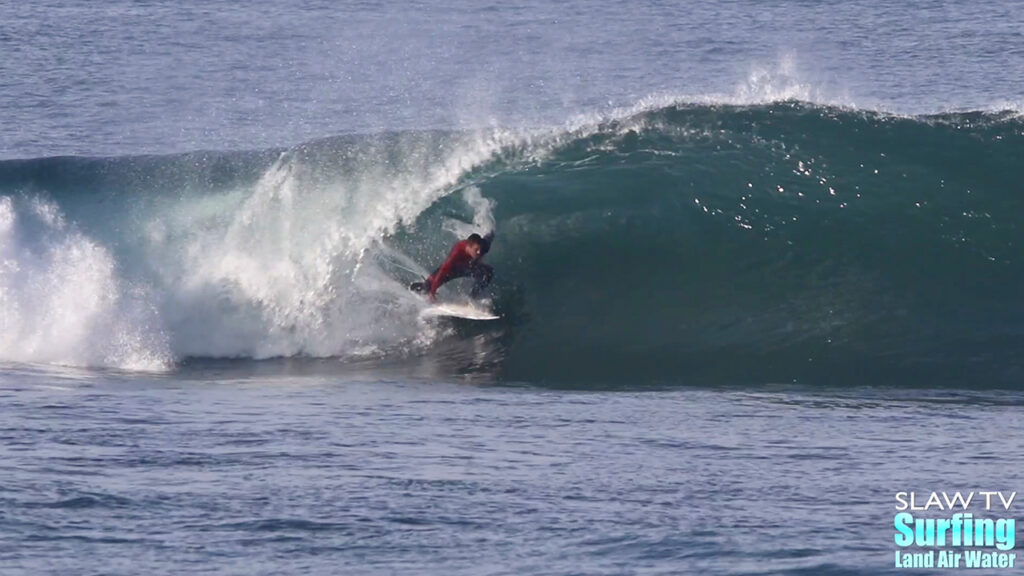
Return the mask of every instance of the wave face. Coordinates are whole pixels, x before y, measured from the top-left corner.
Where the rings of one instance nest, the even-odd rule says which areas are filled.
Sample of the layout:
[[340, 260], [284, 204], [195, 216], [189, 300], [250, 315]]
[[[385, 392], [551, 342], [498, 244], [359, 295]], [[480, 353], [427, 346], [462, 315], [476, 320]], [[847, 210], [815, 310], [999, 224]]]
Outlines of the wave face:
[[[750, 106], [668, 104], [556, 130], [509, 133], [412, 132], [326, 139], [283, 151], [99, 159], [59, 158], [0, 162], [0, 359], [160, 369], [190, 357], [369, 357], [385, 363], [421, 358], [447, 360], [451, 371], [482, 370], [508, 381], [662, 383], [693, 382], [829, 382], [1000, 385], [1017, 383], [1024, 372], [1021, 245], [1024, 122], [1013, 114], [973, 113], [904, 117], [790, 102]], [[494, 226], [499, 233], [489, 260], [497, 270], [494, 305], [504, 320], [485, 326], [421, 325], [416, 318], [422, 303], [403, 289], [406, 282], [436, 265], [455, 236]]]
[[941, 381], [1013, 382], [1020, 377], [1024, 322], [1021, 292], [1024, 270], [1020, 257], [1024, 142], [1020, 117], [978, 114], [902, 118], [789, 103], [749, 107], [672, 106], [631, 117], [572, 143], [535, 168], [499, 175], [482, 190], [497, 200], [502, 242], [500, 269], [505, 277], [522, 287], [529, 319], [507, 353], [507, 372], [524, 377], [734, 381]]

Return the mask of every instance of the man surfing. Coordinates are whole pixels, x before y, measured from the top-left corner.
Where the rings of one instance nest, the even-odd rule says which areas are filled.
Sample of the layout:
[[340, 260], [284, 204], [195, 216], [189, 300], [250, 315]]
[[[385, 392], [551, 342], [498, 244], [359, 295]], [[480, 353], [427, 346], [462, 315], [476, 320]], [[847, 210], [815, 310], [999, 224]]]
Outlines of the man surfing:
[[464, 240], [457, 242], [453, 247], [443, 264], [422, 282], [416, 282], [409, 285], [410, 290], [420, 293], [426, 293], [431, 301], [435, 301], [438, 288], [449, 281], [457, 278], [473, 276], [474, 282], [470, 297], [477, 298], [490, 283], [493, 276], [493, 268], [480, 260], [489, 250], [494, 234], [490, 232], [484, 236], [474, 233]]

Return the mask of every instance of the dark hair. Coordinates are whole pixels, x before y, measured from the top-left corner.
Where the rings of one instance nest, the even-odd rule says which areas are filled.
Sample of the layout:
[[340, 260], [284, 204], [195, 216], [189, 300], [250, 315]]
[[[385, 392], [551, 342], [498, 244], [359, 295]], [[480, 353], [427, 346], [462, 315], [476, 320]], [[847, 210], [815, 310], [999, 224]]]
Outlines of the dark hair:
[[470, 242], [476, 243], [478, 244], [482, 244], [482, 238], [479, 234], [475, 233], [473, 233], [466, 239]]

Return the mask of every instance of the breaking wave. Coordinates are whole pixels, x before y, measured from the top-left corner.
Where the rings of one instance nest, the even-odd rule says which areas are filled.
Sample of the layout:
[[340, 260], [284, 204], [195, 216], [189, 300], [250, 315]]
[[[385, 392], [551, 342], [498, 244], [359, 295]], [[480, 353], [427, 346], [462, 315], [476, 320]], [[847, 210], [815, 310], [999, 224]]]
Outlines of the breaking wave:
[[[911, 117], [788, 101], [751, 105], [669, 102], [549, 131], [411, 132], [329, 138], [286, 150], [104, 158], [48, 158], [0, 161], [0, 360], [160, 370], [189, 358], [339, 357], [348, 362], [368, 357], [385, 364], [420, 357], [453, 359], [451, 370], [485, 370], [505, 380], [663, 382], [966, 382], [995, 385], [1019, 381], [1024, 333], [1021, 184], [1024, 180], [1024, 121], [1015, 113], [979, 112]], [[436, 265], [456, 236], [494, 227], [498, 237], [488, 258], [497, 272], [492, 298], [503, 319], [490, 325], [424, 324], [417, 317], [423, 302], [403, 286]]]

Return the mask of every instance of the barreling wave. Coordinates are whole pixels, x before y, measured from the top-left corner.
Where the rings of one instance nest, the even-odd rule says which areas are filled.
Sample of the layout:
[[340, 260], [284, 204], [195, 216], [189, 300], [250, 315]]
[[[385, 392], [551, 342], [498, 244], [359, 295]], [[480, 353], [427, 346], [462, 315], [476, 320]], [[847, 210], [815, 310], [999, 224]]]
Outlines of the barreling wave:
[[[1024, 123], [1018, 114], [982, 112], [906, 117], [787, 101], [749, 106], [673, 103], [557, 130], [518, 132], [413, 132], [331, 138], [287, 150], [112, 158], [54, 158], [0, 162], [0, 359], [160, 369], [192, 357], [264, 358], [296, 356], [366, 358], [385, 364], [424, 359], [455, 372], [482, 370], [509, 381], [658, 383], [695, 382], [784, 382], [1014, 385], [1024, 373], [1024, 297], [1023, 235]], [[489, 325], [421, 324], [416, 313], [424, 304], [403, 285], [436, 264], [456, 236], [494, 226], [499, 234], [489, 259], [497, 271], [493, 302], [504, 319]]]

